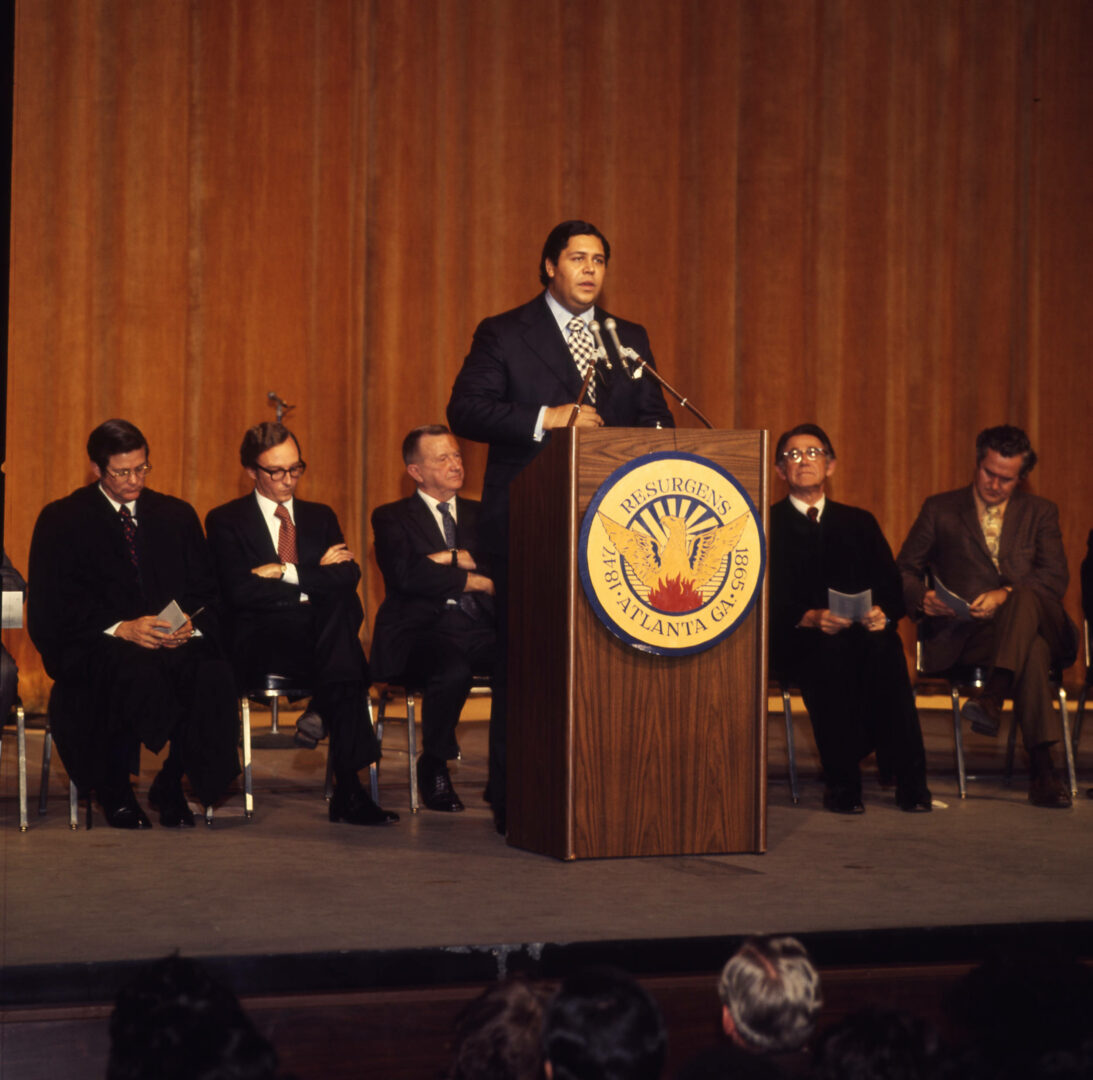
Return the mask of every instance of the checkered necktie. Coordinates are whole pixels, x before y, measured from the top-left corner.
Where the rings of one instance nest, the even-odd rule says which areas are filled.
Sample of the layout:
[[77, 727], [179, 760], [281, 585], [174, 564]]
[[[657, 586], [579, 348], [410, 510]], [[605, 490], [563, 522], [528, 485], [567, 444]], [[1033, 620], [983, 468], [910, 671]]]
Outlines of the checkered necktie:
[[275, 510], [275, 516], [280, 522], [277, 550], [279, 559], [283, 563], [298, 564], [298, 557], [296, 535], [296, 529], [286, 507], [280, 503]]
[[140, 569], [136, 543], [137, 526], [127, 506], [122, 504], [118, 512], [122, 525], [123, 532], [127, 545], [129, 561], [138, 574]]
[[[573, 317], [567, 325], [568, 337], [568, 346], [580, 374], [582, 381], [586, 378], [590, 367], [593, 363], [596, 355], [595, 344], [584, 320], [579, 317]], [[594, 378], [589, 383], [586, 396], [589, 402], [595, 404], [595, 382]]]

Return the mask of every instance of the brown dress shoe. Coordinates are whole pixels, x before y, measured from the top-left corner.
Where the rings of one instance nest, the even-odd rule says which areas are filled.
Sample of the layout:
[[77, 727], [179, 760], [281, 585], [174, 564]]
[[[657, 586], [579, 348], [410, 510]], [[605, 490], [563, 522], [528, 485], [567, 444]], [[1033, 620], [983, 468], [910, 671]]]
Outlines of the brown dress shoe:
[[1003, 709], [1003, 697], [984, 693], [980, 693], [967, 700], [961, 711], [961, 717], [969, 721], [972, 729], [976, 733], [992, 737], [997, 736], [1000, 729]]
[[1055, 770], [1049, 742], [1033, 748], [1030, 755], [1031, 777], [1028, 799], [1033, 805], [1048, 808], [1068, 808], [1072, 805], [1069, 791], [1059, 778]]

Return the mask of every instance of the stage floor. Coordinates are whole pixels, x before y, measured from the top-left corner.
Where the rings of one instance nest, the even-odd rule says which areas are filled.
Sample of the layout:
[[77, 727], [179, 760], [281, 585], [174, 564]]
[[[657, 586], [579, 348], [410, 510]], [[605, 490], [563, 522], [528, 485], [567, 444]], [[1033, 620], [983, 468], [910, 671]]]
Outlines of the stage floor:
[[[468, 808], [463, 814], [409, 813], [403, 725], [389, 728], [380, 801], [403, 814], [401, 824], [383, 829], [329, 824], [322, 794], [325, 750], [255, 750], [255, 819], [244, 821], [240, 795], [219, 808], [213, 829], [129, 833], [108, 829], [97, 810], [93, 831], [68, 829], [66, 780], [55, 759], [48, 815], [36, 816], [41, 734], [28, 733], [32, 827], [23, 835], [17, 828], [13, 742], [5, 736], [0, 801], [1, 997], [8, 1006], [42, 1000], [97, 1000], [112, 994], [118, 967], [171, 952], [233, 960], [238, 990], [277, 990], [276, 982], [369, 986], [435, 978], [489, 977], [560, 946], [582, 956], [582, 946], [611, 942], [625, 953], [657, 941], [663, 969], [687, 970], [690, 943], [774, 930], [813, 935], [940, 929], [1024, 923], [1084, 924], [1093, 918], [1093, 803], [1082, 790], [1069, 812], [1029, 807], [1023, 774], [1008, 788], [1000, 777], [1004, 742], [966, 735], [969, 771], [982, 773], [961, 803], [953, 774], [949, 715], [940, 709], [922, 712], [936, 808], [932, 814], [904, 814], [867, 771], [866, 814], [847, 818], [822, 811], [816, 756], [806, 717], [798, 716], [796, 728], [803, 801], [795, 807], [789, 798], [780, 715], [771, 724], [768, 847], [766, 854], [619, 859], [566, 863], [506, 846], [481, 798], [485, 777], [486, 723], [468, 720], [459, 728], [464, 754], [452, 777]], [[146, 753], [138, 793], [142, 803], [159, 763]], [[1080, 755], [1080, 779], [1093, 783], [1093, 752]], [[713, 969], [722, 959], [711, 955], [701, 962]]]

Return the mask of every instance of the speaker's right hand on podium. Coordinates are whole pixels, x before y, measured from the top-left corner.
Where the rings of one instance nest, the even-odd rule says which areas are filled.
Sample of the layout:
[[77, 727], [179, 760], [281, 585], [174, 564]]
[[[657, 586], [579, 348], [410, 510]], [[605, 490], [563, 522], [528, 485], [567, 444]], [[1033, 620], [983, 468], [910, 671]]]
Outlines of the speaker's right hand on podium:
[[577, 418], [573, 426], [580, 427], [602, 427], [605, 423], [593, 406], [586, 404], [578, 406], [574, 403], [546, 408], [543, 418], [543, 430], [567, 427], [574, 410], [579, 409]]

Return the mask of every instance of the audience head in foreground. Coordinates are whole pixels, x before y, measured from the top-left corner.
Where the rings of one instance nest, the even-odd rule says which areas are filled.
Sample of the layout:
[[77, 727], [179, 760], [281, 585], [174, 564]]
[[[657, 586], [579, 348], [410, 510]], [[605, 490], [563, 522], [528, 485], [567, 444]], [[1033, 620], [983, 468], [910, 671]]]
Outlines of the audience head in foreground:
[[755, 1053], [782, 1053], [800, 1049], [811, 1037], [822, 1003], [819, 977], [803, 945], [795, 938], [788, 936], [769, 936], [749, 939], [728, 961], [721, 974], [719, 992], [723, 1007], [722, 1018], [725, 1033], [739, 1046]]
[[667, 1051], [667, 1037], [662, 1015], [655, 1001], [631, 976], [613, 969], [599, 968], [578, 972], [564, 981], [548, 1007], [543, 1032], [544, 1072], [547, 1080], [656, 1080], [662, 1075]]
[[119, 992], [110, 1021], [110, 1051], [106, 1080], [274, 1080], [277, 1076], [277, 1055], [271, 1044], [258, 1032], [231, 990], [216, 980], [200, 963], [174, 955], [150, 964]]
[[446, 1080], [539, 1080], [542, 1074], [541, 1040], [545, 993], [522, 978], [513, 978], [490, 987], [466, 1006], [457, 1019], [456, 1046]]

